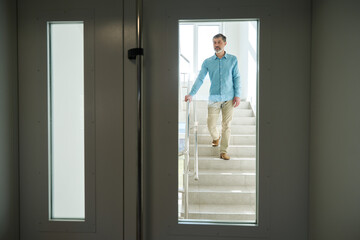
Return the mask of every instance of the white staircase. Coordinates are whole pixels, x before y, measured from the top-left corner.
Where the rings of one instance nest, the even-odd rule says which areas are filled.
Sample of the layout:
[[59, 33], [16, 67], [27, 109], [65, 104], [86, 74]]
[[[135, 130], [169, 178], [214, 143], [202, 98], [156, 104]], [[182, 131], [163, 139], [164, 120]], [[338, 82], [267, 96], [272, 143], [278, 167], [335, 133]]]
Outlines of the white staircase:
[[[207, 129], [206, 121], [207, 117], [207, 101], [196, 101], [196, 110], [198, 125], [198, 145], [199, 167], [199, 180], [195, 181], [193, 177], [189, 177], [189, 219], [196, 219], [222, 221], [251, 222], [256, 222], [256, 119], [249, 103], [247, 102], [242, 102], [239, 107], [235, 108], [232, 123], [230, 145], [228, 149], [228, 153], [232, 159], [227, 161], [219, 158], [219, 147], [211, 147], [212, 140]], [[190, 170], [193, 171], [194, 161], [194, 133], [190, 132]], [[218, 128], [221, 134], [221, 114], [219, 117]], [[191, 129], [193, 122], [190, 122]]]

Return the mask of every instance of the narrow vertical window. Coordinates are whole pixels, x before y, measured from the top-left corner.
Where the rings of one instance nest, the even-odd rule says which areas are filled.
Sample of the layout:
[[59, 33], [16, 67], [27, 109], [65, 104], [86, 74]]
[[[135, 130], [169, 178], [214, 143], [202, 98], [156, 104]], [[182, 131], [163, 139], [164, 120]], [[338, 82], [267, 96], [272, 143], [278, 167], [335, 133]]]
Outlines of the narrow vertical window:
[[84, 24], [81, 22], [48, 22], [48, 80], [49, 148], [49, 218], [52, 220], [60, 219], [85, 220], [85, 196], [84, 141]]

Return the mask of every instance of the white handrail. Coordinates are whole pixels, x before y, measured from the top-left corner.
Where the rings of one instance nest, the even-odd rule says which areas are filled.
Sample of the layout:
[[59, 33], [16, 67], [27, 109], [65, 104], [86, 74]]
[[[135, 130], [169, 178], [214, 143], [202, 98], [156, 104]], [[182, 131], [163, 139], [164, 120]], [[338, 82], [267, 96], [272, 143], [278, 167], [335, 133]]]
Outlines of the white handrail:
[[[184, 156], [184, 166], [183, 189], [179, 190], [183, 195], [184, 203], [184, 219], [189, 219], [189, 176], [195, 175], [194, 176], [195, 181], [199, 180], [198, 159], [198, 124], [196, 114], [196, 101], [193, 101], [193, 109], [192, 114], [194, 124], [193, 129], [195, 139], [194, 150], [194, 172], [192, 173], [189, 166], [190, 160], [190, 136], [189, 138], [190, 132], [190, 106], [191, 106], [188, 100], [186, 104], [185, 139], [185, 143], [184, 150], [178, 153], [178, 156]], [[190, 82], [188, 79], [186, 89], [188, 94], [190, 87]], [[180, 56], [186, 60], [188, 60], [184, 56]], [[186, 73], [183, 77], [185, 78]]]
[[196, 101], [194, 101], [193, 103], [193, 107], [194, 125], [194, 139], [195, 137], [194, 146], [194, 178], [197, 182], [199, 179], [198, 160], [198, 125], [196, 111]]
[[185, 219], [188, 219], [189, 207], [189, 189], [188, 191], [189, 185], [189, 175], [190, 171], [189, 166], [189, 142], [190, 120], [190, 106], [189, 102], [187, 102], [186, 107], [186, 116], [185, 135], [185, 152], [186, 152], [185, 156], [184, 167], [184, 175], [185, 173], [184, 182], [184, 202], [185, 200], [184, 209], [184, 214]]
[[185, 157], [184, 166], [184, 182], [183, 186], [184, 206], [184, 218], [188, 220], [189, 210], [189, 176], [195, 175], [194, 176], [195, 181], [199, 180], [198, 159], [198, 138], [197, 134], [198, 128], [198, 124], [196, 114], [196, 101], [193, 101], [193, 112], [194, 128], [193, 126], [195, 140], [194, 149], [194, 173], [191, 173], [189, 165], [190, 159], [189, 137], [190, 133], [190, 103], [189, 100], [186, 104], [186, 113], [185, 136], [185, 146], [183, 151], [179, 153], [179, 156], [183, 155]]

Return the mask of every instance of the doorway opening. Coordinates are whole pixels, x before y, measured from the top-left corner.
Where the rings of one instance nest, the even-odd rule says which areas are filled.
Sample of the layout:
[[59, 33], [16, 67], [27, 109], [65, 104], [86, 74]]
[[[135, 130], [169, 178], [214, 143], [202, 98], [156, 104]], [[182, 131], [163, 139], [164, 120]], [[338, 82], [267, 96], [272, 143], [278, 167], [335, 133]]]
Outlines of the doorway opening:
[[[178, 166], [178, 217], [179, 223], [190, 222], [228, 223], [257, 223], [258, 210], [258, 180], [258, 162], [257, 158], [258, 146], [258, 134], [257, 130], [258, 116], [257, 112], [258, 84], [258, 52], [259, 21], [255, 19], [241, 19], [239, 20], [220, 20], [215, 21], [207, 20], [202, 21], [184, 20], [179, 20], [179, 93], [178, 108], [179, 124], [178, 139], [179, 143]], [[240, 105], [233, 110], [232, 119], [230, 126], [231, 133], [227, 150], [231, 160], [224, 160], [220, 158], [220, 144], [216, 147], [212, 146], [212, 138], [208, 130], [207, 124], [210, 88], [212, 80], [207, 73], [201, 86], [190, 102], [185, 102], [185, 96], [189, 94], [205, 60], [211, 57], [216, 59], [213, 44], [213, 38], [218, 32], [226, 36], [225, 52], [236, 57], [240, 78]], [[221, 133], [221, 112], [217, 124], [218, 132]], [[227, 61], [226, 57], [220, 61]]]

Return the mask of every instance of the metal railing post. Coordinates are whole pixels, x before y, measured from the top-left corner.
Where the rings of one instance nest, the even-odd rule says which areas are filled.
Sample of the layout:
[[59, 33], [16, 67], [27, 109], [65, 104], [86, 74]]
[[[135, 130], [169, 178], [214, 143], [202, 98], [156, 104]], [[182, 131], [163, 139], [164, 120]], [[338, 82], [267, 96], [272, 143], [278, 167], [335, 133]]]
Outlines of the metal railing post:
[[199, 180], [198, 160], [198, 125], [196, 111], [196, 101], [193, 101], [193, 107], [194, 125], [194, 161], [194, 178], [196, 181]]

